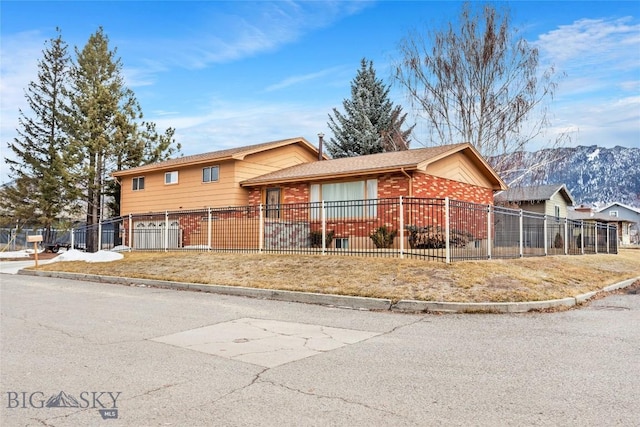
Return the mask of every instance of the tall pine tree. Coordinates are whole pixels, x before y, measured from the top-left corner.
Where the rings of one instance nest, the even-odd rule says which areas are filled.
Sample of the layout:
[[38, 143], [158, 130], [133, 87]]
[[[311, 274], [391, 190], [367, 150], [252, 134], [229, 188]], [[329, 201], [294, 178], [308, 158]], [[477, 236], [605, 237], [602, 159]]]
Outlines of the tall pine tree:
[[25, 94], [30, 110], [29, 114], [19, 110], [19, 121], [18, 136], [7, 147], [16, 155], [16, 160], [6, 159], [14, 185], [5, 187], [0, 203], [6, 212], [12, 213], [14, 222], [42, 227], [45, 241], [50, 241], [54, 238], [52, 228], [58, 225], [62, 217], [73, 214], [77, 194], [70, 178], [65, 153], [67, 142], [63, 124], [64, 111], [66, 107], [66, 99], [64, 89], [68, 79], [69, 61], [66, 44], [63, 39], [58, 28], [58, 36], [48, 41], [47, 46], [43, 51], [43, 57], [38, 63], [38, 79], [29, 83]]
[[349, 157], [377, 153], [387, 151], [395, 151], [408, 149], [413, 126], [406, 130], [401, 130], [407, 115], [402, 113], [401, 106], [394, 106], [389, 97], [389, 88], [376, 75], [372, 62], [362, 58], [361, 67], [351, 85], [351, 99], [343, 100], [344, 114], [333, 108], [333, 116], [329, 115], [328, 125], [333, 134], [327, 143], [327, 148], [332, 158]]
[[[117, 50], [109, 48], [109, 40], [101, 27], [90, 37], [82, 50], [76, 49], [76, 61], [71, 68], [70, 103], [67, 120], [71, 152], [77, 166], [75, 173], [80, 187], [85, 189], [87, 215], [86, 220], [88, 226], [95, 225], [102, 219], [119, 213], [120, 187], [114, 182], [108, 182], [109, 174], [113, 171], [167, 159], [181, 148], [173, 139], [174, 130], [170, 128], [163, 134], [158, 134], [153, 123], [140, 121], [143, 117], [141, 108], [132, 90], [124, 85], [121, 60], [116, 56]], [[97, 251], [97, 228], [90, 228], [87, 237], [87, 251]]]

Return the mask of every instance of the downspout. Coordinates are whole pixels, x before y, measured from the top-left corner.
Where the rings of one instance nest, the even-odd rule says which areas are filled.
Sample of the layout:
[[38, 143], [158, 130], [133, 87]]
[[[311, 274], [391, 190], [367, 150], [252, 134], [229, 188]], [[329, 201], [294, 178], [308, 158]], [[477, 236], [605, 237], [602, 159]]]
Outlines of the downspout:
[[400, 168], [401, 172], [409, 179], [409, 193], [408, 197], [413, 197], [413, 187], [412, 182], [413, 184], [412, 177], [412, 176], [407, 173], [404, 169], [405, 168]]

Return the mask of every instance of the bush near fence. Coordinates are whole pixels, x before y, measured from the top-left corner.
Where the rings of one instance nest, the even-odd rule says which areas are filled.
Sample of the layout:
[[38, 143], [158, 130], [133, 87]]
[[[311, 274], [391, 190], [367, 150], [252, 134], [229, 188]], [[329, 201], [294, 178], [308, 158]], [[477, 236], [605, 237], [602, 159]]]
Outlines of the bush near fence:
[[520, 210], [446, 199], [396, 198], [331, 202], [246, 206], [135, 215], [114, 218], [88, 228], [74, 229], [71, 235], [77, 241], [86, 241], [89, 234], [102, 250], [122, 245], [125, 250], [169, 251], [174, 250], [229, 251], [402, 257], [412, 257], [449, 261], [570, 254], [617, 253], [618, 233], [616, 226], [593, 222], [574, 221]]

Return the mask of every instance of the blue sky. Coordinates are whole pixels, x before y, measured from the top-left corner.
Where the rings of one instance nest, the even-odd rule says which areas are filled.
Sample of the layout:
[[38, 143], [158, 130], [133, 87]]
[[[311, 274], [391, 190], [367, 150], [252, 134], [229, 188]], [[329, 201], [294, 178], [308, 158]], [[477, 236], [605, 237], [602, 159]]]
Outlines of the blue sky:
[[[37, 79], [37, 62], [48, 39], [55, 37], [58, 26], [70, 48], [82, 48], [90, 36], [101, 25], [121, 59], [127, 86], [135, 92], [147, 120], [157, 122], [159, 129], [173, 127], [186, 155], [298, 136], [316, 144], [319, 131], [331, 136], [326, 122], [333, 107], [341, 109], [343, 99], [350, 97], [350, 84], [363, 57], [373, 61], [378, 77], [390, 85], [393, 102], [403, 105], [409, 122], [418, 122], [412, 144], [414, 148], [430, 144], [401, 89], [392, 85], [391, 66], [399, 58], [398, 43], [410, 32], [438, 28], [456, 17], [462, 2], [415, 1], [350, 2], [346, 1], [282, 2], [153, 1], [47, 2], [3, 0], [0, 4], [0, 140], [3, 159], [10, 155], [5, 144], [16, 136], [19, 109], [28, 112], [24, 91], [30, 81]], [[540, 49], [542, 63], [566, 73], [551, 104], [552, 126], [546, 139], [536, 141], [540, 145], [557, 132], [571, 131], [574, 145], [587, 145], [640, 147], [640, 1], [513, 1], [493, 4], [510, 6], [515, 27], [520, 28], [524, 37]], [[7, 169], [3, 161], [0, 182], [7, 182]]]

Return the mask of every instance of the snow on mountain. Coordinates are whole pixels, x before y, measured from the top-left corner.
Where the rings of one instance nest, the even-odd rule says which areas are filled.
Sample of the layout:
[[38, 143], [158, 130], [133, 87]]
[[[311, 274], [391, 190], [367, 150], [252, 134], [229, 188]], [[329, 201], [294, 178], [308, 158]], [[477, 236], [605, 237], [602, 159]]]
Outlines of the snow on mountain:
[[565, 184], [578, 204], [599, 204], [617, 202], [640, 208], [640, 148], [629, 148], [617, 146], [613, 148], [606, 148], [594, 146], [577, 146], [579, 147], [550, 149], [531, 152], [518, 153], [511, 156], [517, 163], [517, 172], [502, 177], [507, 182], [513, 182], [522, 170], [534, 165], [542, 159], [552, 159], [538, 173], [526, 175], [516, 186], [555, 184]]

